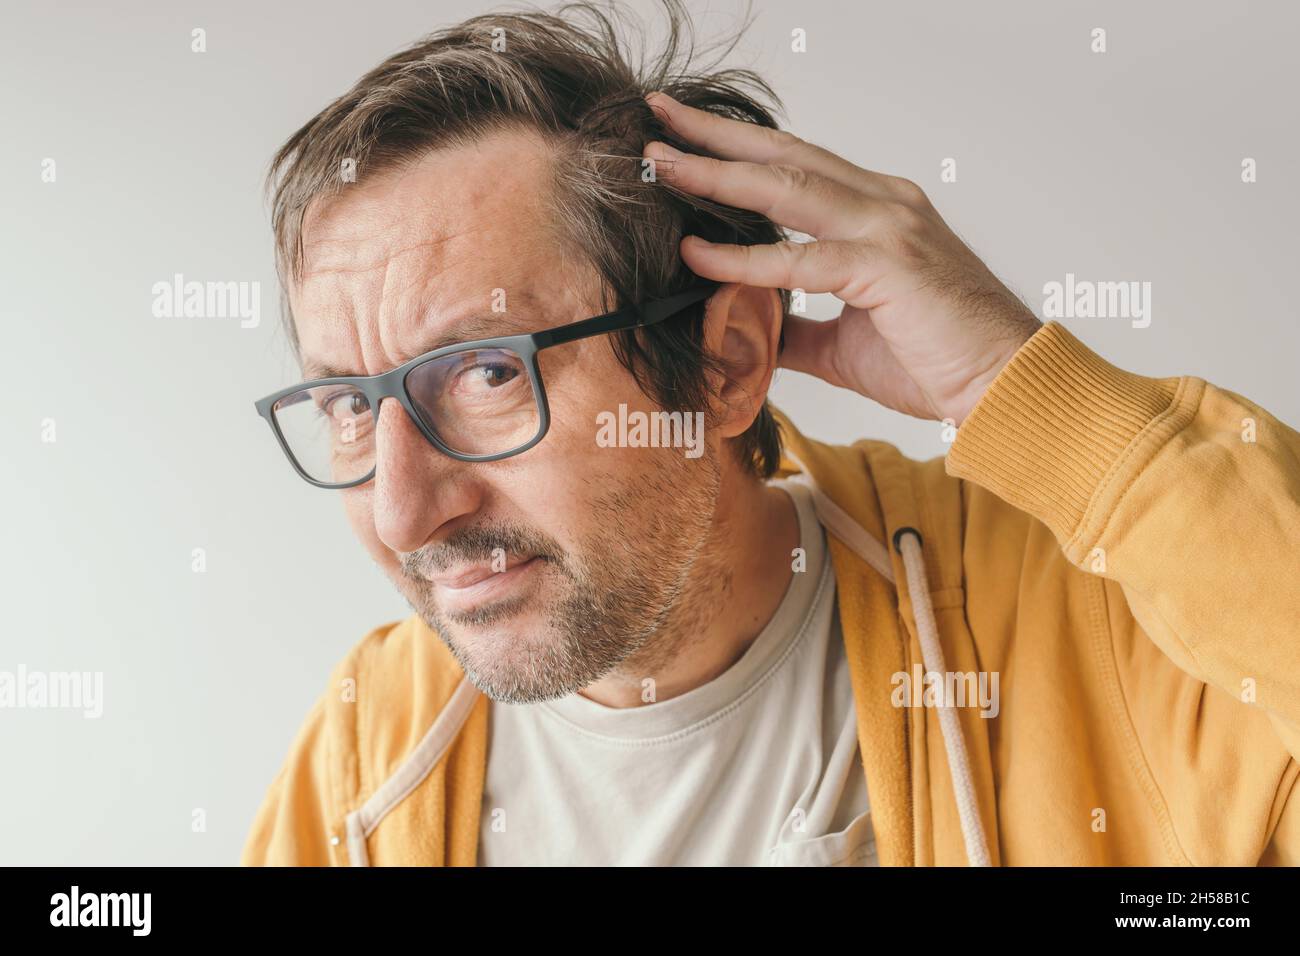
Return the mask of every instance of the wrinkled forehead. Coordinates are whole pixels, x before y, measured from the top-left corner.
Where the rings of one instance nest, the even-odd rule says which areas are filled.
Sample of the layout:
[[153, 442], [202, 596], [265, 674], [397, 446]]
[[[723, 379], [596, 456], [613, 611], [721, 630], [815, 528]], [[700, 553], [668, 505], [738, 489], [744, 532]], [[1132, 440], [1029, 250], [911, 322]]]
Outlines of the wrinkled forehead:
[[521, 325], [544, 327], [548, 322], [533, 323], [521, 307], [548, 304], [555, 314], [578, 317], [595, 295], [594, 275], [581, 256], [565, 255], [552, 205], [549, 150], [535, 136], [515, 131], [491, 134], [470, 145], [430, 151], [400, 167], [366, 178], [364, 170], [338, 194], [313, 203], [303, 220], [301, 277], [288, 291], [305, 370], [345, 361], [390, 364], [393, 356], [427, 344], [435, 337], [455, 337], [455, 324], [473, 315], [480, 332], [484, 315], [500, 317], [500, 334], [522, 330]]

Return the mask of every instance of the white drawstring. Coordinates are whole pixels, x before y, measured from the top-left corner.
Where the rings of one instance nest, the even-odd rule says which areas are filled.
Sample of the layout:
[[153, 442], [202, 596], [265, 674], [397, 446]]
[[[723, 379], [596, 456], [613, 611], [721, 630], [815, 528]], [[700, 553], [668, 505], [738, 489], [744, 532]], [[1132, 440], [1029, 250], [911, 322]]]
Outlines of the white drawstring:
[[[938, 712], [969, 865], [974, 866], [991, 866], [990, 859], [977, 801], [963, 733], [957, 712], [952, 703], [941, 693]], [[895, 533], [895, 541], [903, 559], [925, 671], [943, 677], [947, 672], [931, 600], [919, 533], [914, 528], [904, 528]]]
[[[979, 809], [963, 733], [957, 713], [948, 700], [941, 700], [938, 710], [948, 764], [969, 866], [991, 866], [991, 859]], [[919, 532], [912, 528], [901, 528], [893, 538], [902, 558], [925, 670], [941, 677], [947, 673], [931, 599]], [[885, 547], [823, 492], [801, 461], [787, 451], [786, 455], [802, 470], [799, 476], [813, 493], [815, 509], [822, 523], [856, 554], [894, 584], [894, 577]]]

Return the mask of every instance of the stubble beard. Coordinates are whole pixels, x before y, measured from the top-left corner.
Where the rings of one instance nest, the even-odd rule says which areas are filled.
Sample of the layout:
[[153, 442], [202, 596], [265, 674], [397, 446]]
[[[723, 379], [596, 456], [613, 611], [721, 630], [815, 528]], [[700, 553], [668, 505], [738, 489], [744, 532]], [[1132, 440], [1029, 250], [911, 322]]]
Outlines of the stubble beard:
[[[534, 703], [569, 695], [617, 671], [632, 680], [653, 675], [689, 638], [704, 612], [693, 606], [703, 583], [692, 578], [710, 537], [720, 486], [717, 464], [709, 455], [686, 462], [677, 450], [665, 449], [656, 454], [654, 464], [626, 486], [595, 498], [589, 508], [598, 531], [584, 537], [577, 552], [564, 550], [552, 537], [522, 525], [496, 524], [464, 529], [444, 542], [402, 556], [398, 586], [414, 610], [440, 636], [470, 680], [490, 699], [504, 703]], [[467, 614], [440, 611], [422, 571], [442, 570], [458, 562], [488, 562], [497, 547], [505, 553], [535, 554], [543, 561], [542, 580], [534, 592], [480, 606]], [[513, 618], [540, 601], [544, 606], [542, 632], [518, 641], [505, 630]], [[715, 568], [705, 589], [729, 588], [729, 577]]]

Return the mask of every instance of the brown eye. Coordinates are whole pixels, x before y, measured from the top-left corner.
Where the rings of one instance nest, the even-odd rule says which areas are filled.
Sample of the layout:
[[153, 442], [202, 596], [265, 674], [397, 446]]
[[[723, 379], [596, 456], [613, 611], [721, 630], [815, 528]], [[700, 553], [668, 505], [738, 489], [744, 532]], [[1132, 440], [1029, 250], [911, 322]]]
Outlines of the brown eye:
[[366, 414], [370, 408], [368, 400], [364, 394], [358, 391], [351, 390], [344, 392], [339, 392], [327, 398], [322, 404], [322, 410], [325, 416], [337, 420], [343, 420], [359, 417]]
[[507, 383], [519, 374], [519, 370], [513, 366], [504, 364], [483, 365], [484, 381], [490, 386], [495, 387]]
[[516, 388], [507, 388], [517, 381], [526, 381], [526, 371], [517, 357], [501, 350], [485, 350], [481, 352], [467, 353], [459, 358], [459, 367], [446, 387], [448, 393], [462, 400], [485, 400], [489, 397], [498, 398], [515, 393]]

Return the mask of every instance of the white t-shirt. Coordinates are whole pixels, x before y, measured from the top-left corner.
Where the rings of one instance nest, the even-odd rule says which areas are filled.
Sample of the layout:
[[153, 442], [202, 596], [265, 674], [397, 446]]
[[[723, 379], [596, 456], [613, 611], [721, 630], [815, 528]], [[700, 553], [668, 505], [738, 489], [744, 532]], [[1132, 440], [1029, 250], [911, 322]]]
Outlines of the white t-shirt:
[[479, 865], [877, 865], [866, 784], [857, 741], [855, 711], [835, 598], [835, 580], [825, 538], [806, 488], [796, 482], [776, 481], [796, 502], [807, 569], [795, 575], [773, 618], [736, 663], [709, 682], [677, 697], [632, 708], [610, 708], [577, 694], [539, 704], [492, 704], [489, 717], [488, 762], [481, 814]]

